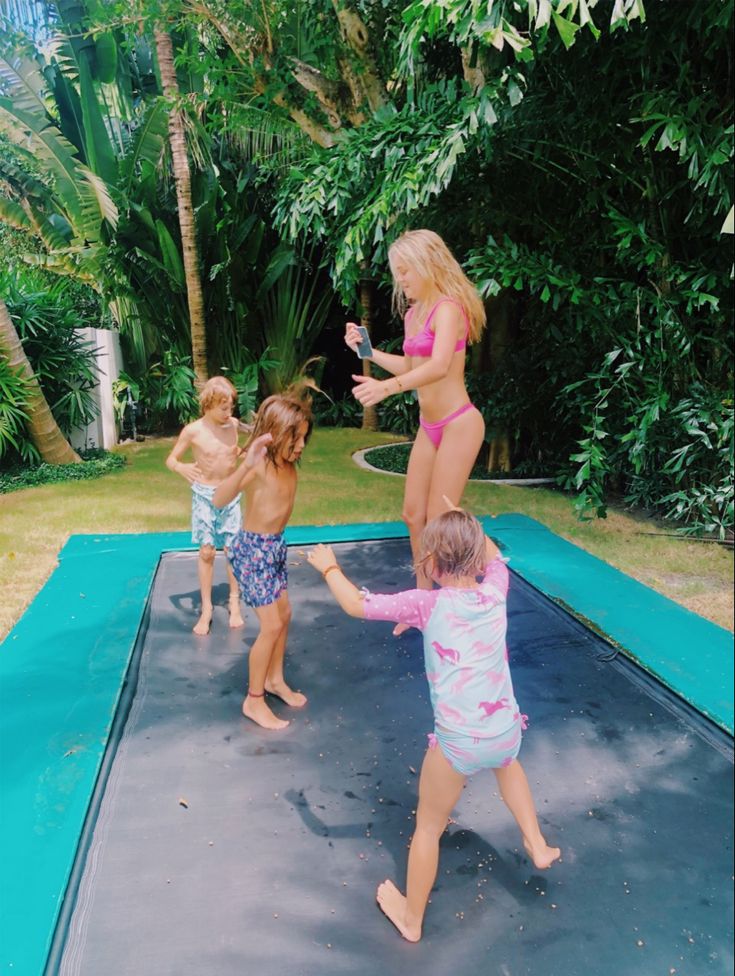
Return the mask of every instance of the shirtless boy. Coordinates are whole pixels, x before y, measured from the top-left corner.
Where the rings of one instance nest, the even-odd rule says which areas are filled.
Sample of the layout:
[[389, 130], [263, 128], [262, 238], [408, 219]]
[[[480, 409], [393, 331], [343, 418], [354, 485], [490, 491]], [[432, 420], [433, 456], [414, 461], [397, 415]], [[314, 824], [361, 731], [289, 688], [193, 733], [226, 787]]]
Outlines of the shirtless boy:
[[297, 485], [297, 465], [312, 429], [310, 401], [301, 388], [297, 387], [266, 399], [258, 411], [249, 448], [240, 466], [218, 486], [213, 498], [215, 506], [229, 505], [241, 490], [245, 492], [245, 526], [232, 541], [228, 554], [245, 603], [254, 609], [261, 629], [249, 652], [249, 685], [242, 709], [245, 716], [265, 729], [280, 730], [290, 723], [274, 714], [265, 699], [265, 693], [279, 698], [289, 706], [299, 708], [306, 704], [307, 697], [289, 687], [284, 678], [284, 658], [291, 613], [287, 589], [287, 549], [283, 533], [293, 509]]
[[[192, 488], [192, 541], [199, 544], [198, 573], [201, 596], [201, 615], [192, 630], [201, 637], [209, 633], [212, 617], [212, 584], [216, 549], [227, 549], [242, 524], [239, 493], [222, 509], [215, 508], [212, 499], [217, 486], [235, 471], [238, 461], [238, 436], [241, 426], [232, 414], [237, 395], [234, 387], [225, 377], [215, 376], [206, 383], [199, 397], [202, 417], [184, 427], [166, 461], [167, 468], [187, 479]], [[240, 609], [238, 585], [228, 559], [227, 570], [230, 588], [229, 603], [229, 623], [231, 628], [243, 627], [244, 622]], [[189, 450], [195, 460], [187, 463], [181, 460]]]

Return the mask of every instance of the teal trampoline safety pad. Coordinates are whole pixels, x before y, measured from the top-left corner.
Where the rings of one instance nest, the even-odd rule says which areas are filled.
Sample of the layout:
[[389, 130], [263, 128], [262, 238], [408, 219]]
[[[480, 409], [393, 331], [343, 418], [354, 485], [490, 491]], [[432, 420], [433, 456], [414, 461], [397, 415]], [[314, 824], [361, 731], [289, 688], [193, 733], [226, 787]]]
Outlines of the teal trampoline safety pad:
[[733, 735], [733, 634], [692, 612], [558, 536], [536, 521], [520, 514], [483, 519], [486, 531], [500, 542], [513, 570], [546, 595], [573, 613], [620, 648], [629, 657], [729, 734]]
[[[60, 553], [58, 567], [0, 648], [0, 765], [3, 781], [0, 796], [0, 858], [4, 874], [0, 897], [0, 974], [43, 976], [59, 914], [157, 565], [163, 552], [193, 550], [188, 532], [132, 535], [73, 535]], [[684, 609], [557, 536], [536, 521], [518, 514], [483, 519], [487, 531], [498, 541], [513, 570], [550, 597], [572, 610], [624, 649], [627, 654], [723, 728], [733, 733], [733, 678], [732, 635]], [[403, 522], [293, 527], [286, 531], [291, 546], [406, 537]]]

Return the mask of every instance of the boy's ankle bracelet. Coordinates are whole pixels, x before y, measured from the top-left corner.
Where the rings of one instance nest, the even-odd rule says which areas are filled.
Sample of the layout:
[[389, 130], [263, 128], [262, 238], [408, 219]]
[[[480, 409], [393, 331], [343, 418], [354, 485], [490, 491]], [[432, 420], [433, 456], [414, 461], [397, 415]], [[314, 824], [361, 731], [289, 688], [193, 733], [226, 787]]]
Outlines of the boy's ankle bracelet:
[[265, 694], [265, 691], [264, 691], [260, 693], [253, 693], [252, 691], [248, 690], [248, 697], [257, 698], [264, 698]]
[[336, 563], [329, 566], [322, 572], [323, 578], [327, 577], [328, 573], [334, 570], [340, 570], [341, 567]]

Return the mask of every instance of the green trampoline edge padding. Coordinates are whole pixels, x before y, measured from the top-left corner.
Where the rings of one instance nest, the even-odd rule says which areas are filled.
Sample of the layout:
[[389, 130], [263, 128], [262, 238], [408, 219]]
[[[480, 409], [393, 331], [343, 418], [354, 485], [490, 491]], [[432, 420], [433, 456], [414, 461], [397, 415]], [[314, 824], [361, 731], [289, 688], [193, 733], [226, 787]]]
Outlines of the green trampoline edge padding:
[[[155, 533], [140, 535], [78, 535], [70, 537], [59, 556], [59, 564], [31, 606], [0, 647], [0, 747], [4, 782], [0, 799], [0, 854], [5, 878], [0, 895], [0, 972], [23, 976], [42, 976], [81, 833], [157, 565], [163, 552], [195, 549], [188, 533]], [[531, 518], [512, 514], [482, 519], [488, 532], [498, 540], [514, 571], [608, 637], [629, 656], [731, 735], [733, 731], [733, 641], [731, 633], [688, 611], [561, 538]], [[403, 522], [297, 527], [287, 529], [288, 544], [304, 545], [407, 537]]]

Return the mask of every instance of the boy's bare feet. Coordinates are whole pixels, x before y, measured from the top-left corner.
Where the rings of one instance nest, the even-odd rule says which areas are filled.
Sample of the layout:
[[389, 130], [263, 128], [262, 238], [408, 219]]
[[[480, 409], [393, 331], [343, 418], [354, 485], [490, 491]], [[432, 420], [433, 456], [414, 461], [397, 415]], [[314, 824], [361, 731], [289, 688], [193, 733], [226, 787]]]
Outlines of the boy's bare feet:
[[203, 607], [203, 608], [199, 619], [193, 628], [193, 633], [200, 636], [204, 636], [208, 635], [210, 629], [213, 611], [211, 606]]
[[421, 937], [421, 925], [410, 926], [406, 922], [406, 897], [400, 892], [392, 881], [386, 880], [379, 885], [376, 894], [376, 898], [380, 908], [386, 916], [394, 925], [402, 936], [409, 942], [418, 942]]
[[560, 858], [561, 852], [559, 848], [553, 848], [548, 846], [542, 837], [540, 843], [533, 845], [524, 840], [524, 847], [528, 855], [531, 859], [537, 869], [548, 869], [554, 861]]
[[241, 611], [239, 600], [235, 600], [231, 599], [229, 603], [229, 625], [230, 629], [237, 629], [244, 626], [244, 620]]
[[248, 695], [243, 702], [242, 711], [243, 715], [250, 719], [263, 728], [271, 730], [280, 730], [284, 729], [289, 725], [289, 721], [280, 719], [273, 713], [262, 697], [255, 698]]
[[279, 698], [291, 707], [299, 708], [303, 707], [307, 702], [306, 696], [299, 692], [291, 689], [283, 680], [277, 681], [272, 681], [266, 680], [265, 687], [265, 691]]

